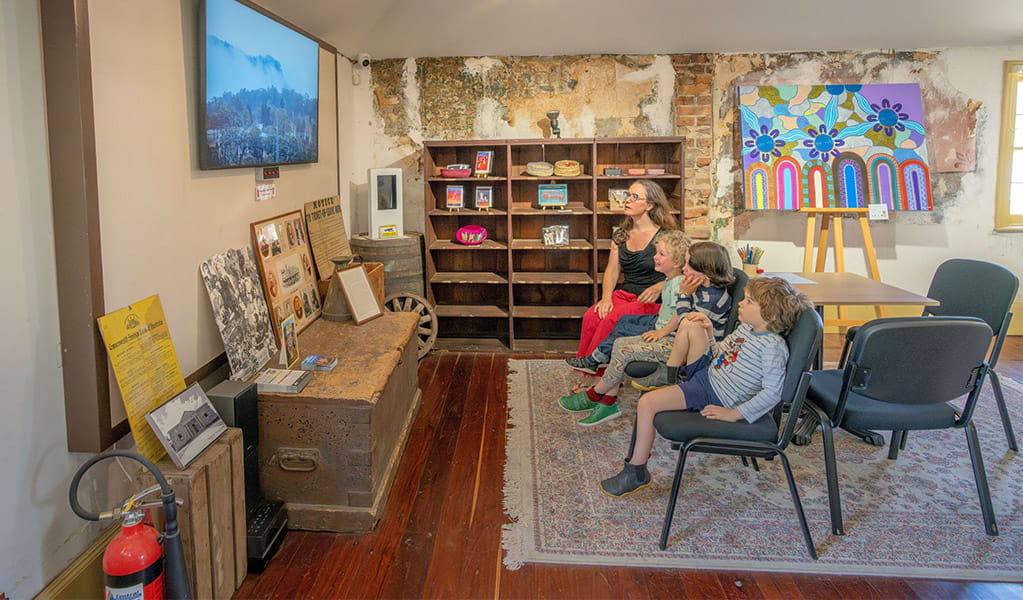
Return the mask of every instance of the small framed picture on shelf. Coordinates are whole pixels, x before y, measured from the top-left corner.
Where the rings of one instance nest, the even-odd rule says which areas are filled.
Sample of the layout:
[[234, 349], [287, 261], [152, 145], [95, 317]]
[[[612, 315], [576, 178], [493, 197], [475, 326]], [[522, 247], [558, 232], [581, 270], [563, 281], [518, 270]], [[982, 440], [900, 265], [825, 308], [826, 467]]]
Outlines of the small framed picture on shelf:
[[491, 210], [493, 203], [493, 188], [490, 186], [481, 186], [475, 188], [475, 192], [474, 207], [478, 210]]
[[476, 153], [475, 166], [475, 177], [487, 177], [491, 172], [493, 156], [493, 151], [480, 151]]
[[460, 185], [449, 185], [446, 189], [446, 207], [448, 210], [455, 211], [464, 207], [464, 187]]
[[542, 241], [544, 246], [566, 246], [570, 245], [569, 228], [567, 225], [550, 225], [542, 228]]
[[611, 211], [620, 212], [624, 210], [625, 202], [628, 195], [628, 189], [615, 189], [613, 188], [608, 190], [608, 197], [609, 207]]
[[565, 207], [568, 203], [567, 184], [538, 184], [538, 204], [541, 208], [552, 207]]

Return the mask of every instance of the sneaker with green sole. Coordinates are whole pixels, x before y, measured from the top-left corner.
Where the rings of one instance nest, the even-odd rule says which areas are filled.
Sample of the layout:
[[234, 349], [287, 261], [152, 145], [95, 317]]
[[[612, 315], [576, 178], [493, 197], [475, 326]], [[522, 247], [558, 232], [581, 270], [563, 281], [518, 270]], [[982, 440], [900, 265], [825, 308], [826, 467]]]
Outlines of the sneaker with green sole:
[[621, 414], [617, 404], [608, 405], [597, 403], [589, 415], [585, 418], [579, 421], [578, 424], [584, 426], [593, 426], [612, 419], [619, 417]]
[[591, 410], [600, 404], [590, 400], [585, 389], [577, 393], [559, 398], [559, 405], [565, 410], [573, 412], [578, 412]]

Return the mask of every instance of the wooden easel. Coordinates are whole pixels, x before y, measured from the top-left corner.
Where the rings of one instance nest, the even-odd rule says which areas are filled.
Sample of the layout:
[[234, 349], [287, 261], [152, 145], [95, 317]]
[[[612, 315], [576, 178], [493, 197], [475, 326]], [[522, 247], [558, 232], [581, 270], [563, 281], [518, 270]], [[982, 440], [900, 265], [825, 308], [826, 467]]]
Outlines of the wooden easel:
[[[825, 266], [829, 234], [833, 219], [834, 223], [835, 272], [845, 272], [844, 247], [842, 220], [844, 214], [855, 214], [858, 220], [864, 244], [870, 278], [876, 281], [880, 281], [879, 271], [876, 253], [869, 227], [868, 214], [869, 210], [866, 206], [859, 208], [803, 208], [799, 211], [807, 214], [807, 220], [803, 267], [804, 272], [823, 272]], [[833, 321], [829, 320], [825, 324], [842, 326], [857, 325], [862, 321], [848, 319], [846, 306], [838, 305], [839, 318]], [[887, 309], [882, 306], [876, 306], [875, 311], [878, 316], [887, 316]], [[820, 232], [818, 237], [817, 230], [818, 216], [820, 220]], [[814, 265], [814, 255], [815, 251], [817, 256]]]

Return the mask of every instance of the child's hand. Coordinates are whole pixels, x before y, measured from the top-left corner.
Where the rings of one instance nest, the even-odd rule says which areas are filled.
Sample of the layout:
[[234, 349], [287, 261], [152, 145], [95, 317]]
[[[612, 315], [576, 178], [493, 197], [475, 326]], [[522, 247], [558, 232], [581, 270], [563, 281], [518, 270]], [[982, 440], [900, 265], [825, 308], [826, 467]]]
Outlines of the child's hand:
[[700, 411], [701, 415], [710, 420], [719, 420], [732, 422], [742, 421], [743, 417], [739, 410], [735, 409], [726, 408], [722, 406], [712, 405], [708, 405]]
[[691, 311], [686, 315], [685, 320], [696, 324], [710, 331], [713, 326], [709, 318], [704, 314], [697, 311]]
[[662, 339], [667, 334], [658, 329], [645, 332], [641, 334], [641, 338], [646, 342], [653, 342]]
[[680, 294], [692, 295], [703, 283], [706, 278], [705, 276], [694, 274], [684, 275], [680, 282], [679, 290]]

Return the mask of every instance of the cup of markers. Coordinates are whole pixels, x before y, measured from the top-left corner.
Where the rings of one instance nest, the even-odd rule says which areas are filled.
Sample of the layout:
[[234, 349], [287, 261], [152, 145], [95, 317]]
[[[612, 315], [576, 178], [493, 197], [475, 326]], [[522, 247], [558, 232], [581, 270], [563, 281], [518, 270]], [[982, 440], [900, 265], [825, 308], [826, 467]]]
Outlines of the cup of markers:
[[760, 261], [764, 253], [764, 249], [747, 244], [737, 248], [737, 252], [741, 260], [743, 270], [749, 278], [755, 277], [763, 271], [759, 269]]

